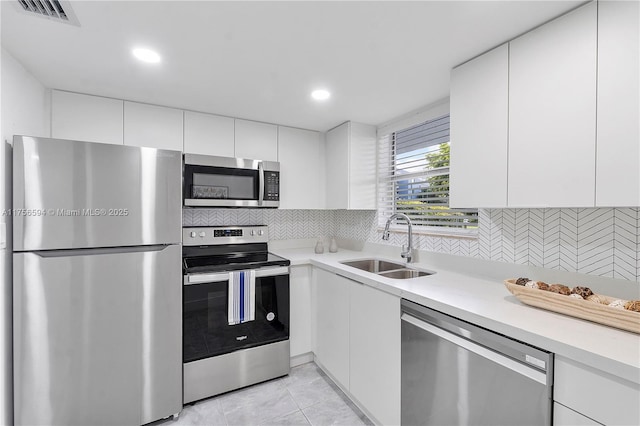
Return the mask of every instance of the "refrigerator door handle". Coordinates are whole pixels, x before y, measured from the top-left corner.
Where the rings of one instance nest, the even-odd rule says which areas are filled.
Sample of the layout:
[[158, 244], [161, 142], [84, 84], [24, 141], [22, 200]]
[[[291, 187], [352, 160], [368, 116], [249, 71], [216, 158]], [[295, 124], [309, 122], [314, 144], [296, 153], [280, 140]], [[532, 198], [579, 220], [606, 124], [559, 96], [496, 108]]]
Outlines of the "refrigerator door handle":
[[147, 252], [158, 252], [165, 249], [172, 244], [159, 244], [157, 245], [125, 247], [96, 248], [76, 249], [69, 249], [51, 250], [33, 251], [32, 253], [44, 258], [66, 257], [79, 256], [102, 255]]

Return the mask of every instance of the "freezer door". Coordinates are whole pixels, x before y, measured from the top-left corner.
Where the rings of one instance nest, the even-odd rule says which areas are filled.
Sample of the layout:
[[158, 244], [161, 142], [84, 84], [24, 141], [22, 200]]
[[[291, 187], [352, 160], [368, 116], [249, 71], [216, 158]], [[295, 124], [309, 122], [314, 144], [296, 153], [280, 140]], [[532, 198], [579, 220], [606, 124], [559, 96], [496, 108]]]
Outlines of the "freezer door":
[[15, 136], [13, 150], [13, 251], [24, 251], [75, 248], [128, 246], [176, 243], [181, 242], [181, 152], [175, 151], [22, 136]]
[[71, 254], [64, 252], [14, 253], [13, 309], [14, 329], [14, 420], [16, 425], [128, 425], [143, 424], [180, 412], [182, 405], [181, 312], [181, 246], [172, 245], [116, 252], [112, 249], [80, 250]]

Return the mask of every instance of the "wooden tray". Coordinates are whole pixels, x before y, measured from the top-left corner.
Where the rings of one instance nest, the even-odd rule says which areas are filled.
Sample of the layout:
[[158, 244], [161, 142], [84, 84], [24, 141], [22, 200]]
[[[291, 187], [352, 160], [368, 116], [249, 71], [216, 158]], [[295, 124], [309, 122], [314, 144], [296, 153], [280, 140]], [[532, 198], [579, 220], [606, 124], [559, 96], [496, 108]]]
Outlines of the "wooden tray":
[[[628, 310], [612, 308], [606, 305], [538, 289], [529, 288], [515, 284], [516, 279], [504, 280], [505, 285], [510, 292], [525, 304], [575, 317], [592, 321], [601, 324], [640, 334], [640, 313]], [[610, 302], [616, 299], [608, 296], [598, 295]]]

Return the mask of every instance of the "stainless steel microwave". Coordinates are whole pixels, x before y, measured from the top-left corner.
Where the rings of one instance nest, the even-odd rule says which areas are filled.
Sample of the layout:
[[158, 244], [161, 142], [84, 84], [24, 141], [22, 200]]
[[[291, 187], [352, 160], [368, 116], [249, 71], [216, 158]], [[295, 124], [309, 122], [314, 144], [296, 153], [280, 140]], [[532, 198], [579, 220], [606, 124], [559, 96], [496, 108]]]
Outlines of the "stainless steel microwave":
[[279, 207], [280, 187], [280, 164], [276, 162], [224, 157], [189, 154], [184, 154], [183, 194], [184, 206], [197, 207], [251, 207], [274, 208]]

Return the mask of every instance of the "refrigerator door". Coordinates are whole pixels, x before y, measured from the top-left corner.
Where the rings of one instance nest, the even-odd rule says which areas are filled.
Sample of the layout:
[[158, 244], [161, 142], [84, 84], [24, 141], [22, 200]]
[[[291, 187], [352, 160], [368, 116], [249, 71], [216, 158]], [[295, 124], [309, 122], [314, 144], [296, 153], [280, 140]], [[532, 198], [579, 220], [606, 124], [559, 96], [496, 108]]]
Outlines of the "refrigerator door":
[[136, 147], [22, 136], [15, 136], [13, 150], [13, 251], [24, 251], [97, 247], [111, 247], [179, 243], [181, 239], [181, 179], [182, 161], [180, 152]]
[[14, 329], [14, 420], [16, 425], [128, 425], [143, 424], [180, 412], [182, 404], [181, 316], [181, 249], [177, 244], [120, 250], [106, 249], [29, 253], [14, 253], [13, 309]]

